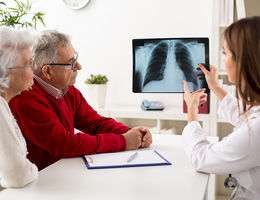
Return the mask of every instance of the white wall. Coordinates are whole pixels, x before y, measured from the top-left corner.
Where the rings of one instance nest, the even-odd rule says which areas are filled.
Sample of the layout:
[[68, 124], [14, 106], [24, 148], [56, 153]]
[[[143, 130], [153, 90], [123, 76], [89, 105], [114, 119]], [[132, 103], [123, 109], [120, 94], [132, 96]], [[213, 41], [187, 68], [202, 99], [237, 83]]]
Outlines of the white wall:
[[157, 100], [161, 100], [167, 105], [182, 105], [182, 94], [136, 94], [132, 93], [132, 51], [131, 40], [134, 38], [179, 37], [190, 37], [194, 36], [198, 37], [202, 36], [211, 37], [212, 31], [212, 0], [108, 0], [91, 0], [89, 4], [84, 8], [80, 10], [73, 10], [65, 6], [61, 0], [37, 0], [32, 7], [42, 10], [46, 13], [46, 29], [54, 28], [72, 36], [72, 42], [76, 50], [79, 54], [79, 61], [83, 67], [78, 76], [76, 86], [80, 89], [84, 96], [86, 95], [86, 86], [83, 81], [88, 77], [90, 73], [99, 73], [106, 74], [109, 80], [107, 100], [107, 104], [134, 104], [139, 105], [142, 99]]

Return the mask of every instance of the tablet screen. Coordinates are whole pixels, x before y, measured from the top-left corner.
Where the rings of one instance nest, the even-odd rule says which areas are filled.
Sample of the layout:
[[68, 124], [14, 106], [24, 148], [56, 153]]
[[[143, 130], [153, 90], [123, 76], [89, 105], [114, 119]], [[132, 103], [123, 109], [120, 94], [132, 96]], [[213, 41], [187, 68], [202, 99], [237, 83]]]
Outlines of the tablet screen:
[[203, 64], [209, 69], [209, 42], [208, 38], [157, 38], [155, 39], [132, 39], [133, 53], [133, 92], [138, 93], [183, 93], [183, 80], [186, 80], [188, 87], [191, 92], [195, 91], [201, 88], [206, 88], [206, 92], [210, 92], [209, 91], [203, 72], [197, 68], [199, 63]]

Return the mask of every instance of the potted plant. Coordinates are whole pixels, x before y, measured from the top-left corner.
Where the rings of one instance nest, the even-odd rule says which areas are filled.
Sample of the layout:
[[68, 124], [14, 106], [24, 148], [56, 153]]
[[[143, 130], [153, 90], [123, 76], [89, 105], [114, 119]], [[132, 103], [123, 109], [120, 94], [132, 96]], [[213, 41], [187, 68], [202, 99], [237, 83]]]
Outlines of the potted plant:
[[[1, 0], [0, 3], [0, 26], [9, 26], [13, 28], [29, 28], [37, 30], [36, 29], [37, 25], [37, 21], [41, 22], [44, 27], [45, 25], [44, 20], [43, 16], [46, 15], [42, 12], [33, 12], [31, 11], [32, 5], [32, 3], [28, 0], [24, 3], [23, 1], [16, 0], [12, 0], [13, 2], [9, 0]], [[13, 7], [12, 8], [9, 4], [13, 5]]]
[[91, 74], [89, 79], [88, 77], [85, 82], [87, 85], [87, 99], [89, 104], [94, 107], [100, 108], [104, 108], [106, 99], [106, 95], [108, 78], [104, 75], [99, 74], [95, 75]]

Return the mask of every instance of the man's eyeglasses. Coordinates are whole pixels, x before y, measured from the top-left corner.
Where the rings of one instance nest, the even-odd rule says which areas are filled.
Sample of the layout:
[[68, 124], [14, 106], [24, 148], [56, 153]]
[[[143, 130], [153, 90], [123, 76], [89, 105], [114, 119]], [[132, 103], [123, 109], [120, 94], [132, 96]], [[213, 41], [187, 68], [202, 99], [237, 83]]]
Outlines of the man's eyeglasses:
[[35, 62], [31, 59], [29, 65], [27, 66], [18, 66], [8, 67], [8, 69], [25, 69], [29, 68], [33, 71], [34, 70], [36, 66]]
[[56, 66], [69, 66], [70, 65], [72, 70], [74, 70], [75, 69], [78, 57], [78, 53], [76, 51], [73, 58], [73, 62], [71, 63], [51, 63], [47, 65]]

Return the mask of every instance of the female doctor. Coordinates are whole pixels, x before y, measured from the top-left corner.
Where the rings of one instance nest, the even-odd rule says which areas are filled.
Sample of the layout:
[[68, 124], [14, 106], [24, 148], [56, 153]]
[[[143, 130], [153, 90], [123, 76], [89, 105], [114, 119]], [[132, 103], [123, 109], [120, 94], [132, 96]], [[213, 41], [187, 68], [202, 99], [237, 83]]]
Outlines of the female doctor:
[[210, 71], [200, 64], [200, 68], [205, 75], [209, 87], [215, 94], [220, 102], [218, 114], [224, 119], [235, 126], [232, 133], [219, 142], [214, 144], [210, 144], [206, 137], [206, 135], [198, 122], [198, 106], [205, 101], [206, 96], [203, 89], [190, 93], [185, 82], [184, 83], [185, 98], [188, 108], [188, 123], [183, 132], [183, 140], [185, 150], [194, 168], [198, 171], [207, 173], [222, 174], [230, 174], [225, 183], [226, 186], [235, 188], [230, 198], [231, 199], [247, 200], [260, 199], [260, 16], [245, 18], [233, 23], [225, 30], [223, 52], [225, 56], [224, 60], [229, 81], [236, 85], [236, 97], [231, 96], [218, 85], [218, 79], [217, 68], [210, 66]]

